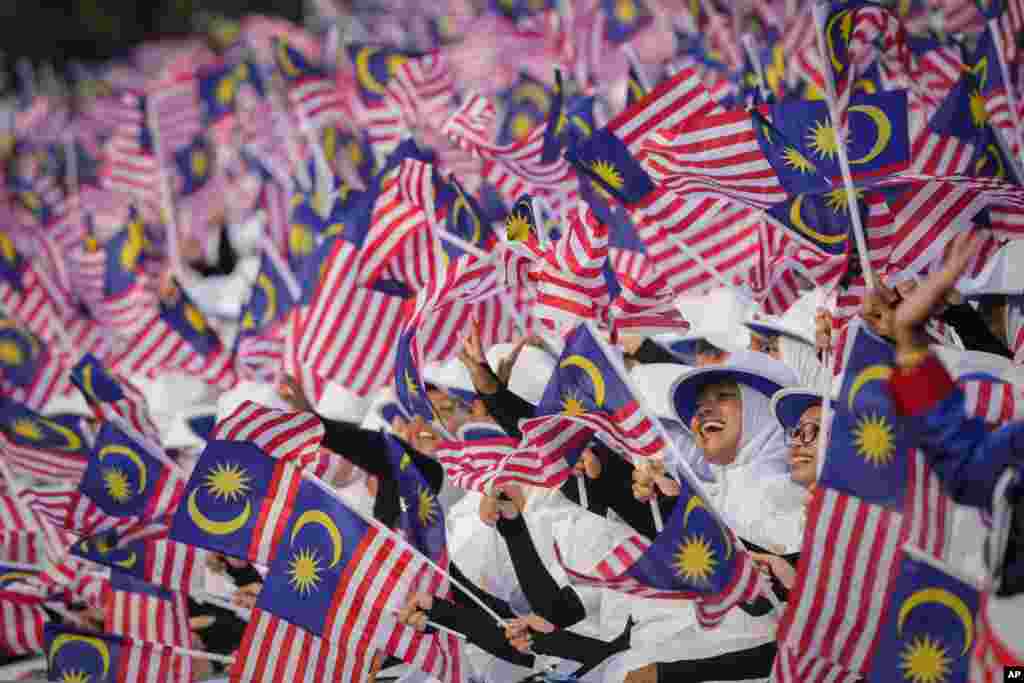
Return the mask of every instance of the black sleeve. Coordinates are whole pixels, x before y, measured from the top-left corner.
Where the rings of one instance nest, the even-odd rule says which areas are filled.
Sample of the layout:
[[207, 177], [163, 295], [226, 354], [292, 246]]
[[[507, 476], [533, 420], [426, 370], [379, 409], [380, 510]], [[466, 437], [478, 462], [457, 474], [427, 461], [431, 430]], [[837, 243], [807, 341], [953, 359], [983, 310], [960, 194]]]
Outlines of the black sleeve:
[[551, 575], [538, 554], [523, 516], [520, 515], [514, 519], [501, 518], [497, 524], [498, 530], [506, 542], [519, 585], [526, 597], [533, 611], [560, 629], [566, 628], [586, 618], [586, 612], [583, 604], [576, 592], [571, 586], [560, 587]]
[[[626, 523], [639, 533], [653, 540], [657, 533], [650, 504], [636, 499], [632, 491], [632, 475], [634, 466], [602, 444], [592, 441], [591, 448], [602, 459], [602, 474], [594, 483], [593, 491], [602, 503], [612, 510]], [[668, 519], [679, 497], [659, 496], [657, 500], [663, 519]], [[588, 486], [588, 497], [592, 491]]]
[[238, 255], [230, 241], [227, 228], [222, 228], [218, 248], [217, 259], [215, 263], [209, 264], [202, 261], [191, 262], [187, 265], [202, 276], [207, 277], [215, 275], [227, 275], [233, 272], [238, 262]]
[[428, 620], [461, 633], [465, 635], [469, 641], [487, 652], [508, 662], [529, 668], [533, 667], [535, 659], [533, 655], [521, 653], [510, 645], [505, 636], [504, 630], [487, 614], [476, 605], [463, 605], [435, 597], [432, 608], [427, 612]]
[[961, 339], [967, 350], [982, 351], [1005, 357], [1012, 358], [1012, 354], [1005, 344], [992, 333], [982, 317], [970, 304], [965, 303], [960, 305], [950, 306], [938, 317], [944, 322], [952, 326]]
[[[753, 616], [764, 616], [774, 609], [772, 604], [765, 596], [759, 596], [754, 602], [739, 605], [743, 611]], [[785, 560], [796, 569], [799, 559], [799, 553], [779, 555], [751, 542], [743, 540], [743, 544], [749, 552], [777, 555]], [[776, 597], [783, 602], [789, 601], [789, 590], [772, 574], [770, 584]]]
[[632, 358], [641, 364], [654, 364], [658, 363], [681, 364], [680, 359], [660, 345], [648, 339], [644, 339], [641, 345], [633, 355], [632, 353]]
[[[600, 497], [599, 490], [596, 481], [584, 476], [582, 478], [586, 490], [587, 498], [587, 505], [586, 509], [593, 513], [603, 517], [607, 515], [608, 506]], [[560, 488], [561, 493], [568, 499], [578, 505], [581, 504], [578, 481], [580, 477], [574, 475], [569, 477], [566, 481]]]
[[[351, 423], [320, 418], [325, 430], [323, 445], [348, 460], [361, 469], [382, 480], [391, 480], [393, 475], [385, 453], [388, 446], [381, 432], [364, 429]], [[403, 446], [412, 458], [414, 463], [435, 494], [440, 491], [444, 478], [444, 470], [437, 461], [417, 451], [403, 441]]]
[[[453, 561], [449, 566], [449, 575], [457, 582], [473, 593], [479, 600], [504, 619], [512, 619], [517, 616], [511, 609], [508, 603], [488, 593], [480, 588], [463, 574]], [[451, 586], [455, 602], [464, 605], [472, 605], [479, 608], [473, 600], [469, 598], [462, 588], [456, 587], [453, 582]]]
[[511, 436], [518, 438], [522, 436], [518, 426], [520, 420], [534, 417], [536, 409], [532, 404], [506, 388], [502, 386], [495, 394], [480, 394], [488, 412], [504, 431]]
[[251, 564], [241, 568], [235, 568], [226, 562], [226, 572], [236, 586], [240, 587], [248, 585], [252, 583], [263, 583], [263, 578]]
[[777, 649], [776, 643], [772, 642], [760, 646], [703, 659], [687, 660], [657, 664], [658, 681], [685, 681], [689, 683], [698, 683], [706, 681], [740, 680], [764, 678], [770, 675]]

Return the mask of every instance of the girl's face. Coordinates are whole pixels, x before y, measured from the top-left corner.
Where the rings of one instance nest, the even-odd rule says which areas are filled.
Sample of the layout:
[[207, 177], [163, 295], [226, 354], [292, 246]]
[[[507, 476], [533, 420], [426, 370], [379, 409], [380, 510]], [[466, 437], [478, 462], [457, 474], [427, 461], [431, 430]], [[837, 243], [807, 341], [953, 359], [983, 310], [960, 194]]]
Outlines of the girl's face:
[[787, 434], [791, 471], [791, 479], [804, 488], [808, 488], [815, 483], [817, 475], [818, 445], [821, 420], [821, 406], [812, 406], [803, 413], [795, 429]]
[[697, 400], [697, 408], [691, 427], [703, 452], [708, 461], [718, 465], [728, 465], [738, 456], [742, 432], [742, 399], [738, 384], [732, 381], [724, 381], [704, 386], [699, 393]]

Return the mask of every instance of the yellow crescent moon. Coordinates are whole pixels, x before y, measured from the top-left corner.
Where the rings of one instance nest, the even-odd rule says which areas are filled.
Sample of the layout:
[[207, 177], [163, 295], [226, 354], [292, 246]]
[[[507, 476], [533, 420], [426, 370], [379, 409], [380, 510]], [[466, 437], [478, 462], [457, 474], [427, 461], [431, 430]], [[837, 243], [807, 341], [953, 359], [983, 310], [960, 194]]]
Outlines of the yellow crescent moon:
[[228, 536], [238, 531], [247, 523], [251, 515], [251, 502], [247, 499], [243, 511], [236, 517], [223, 522], [214, 521], [205, 516], [198, 507], [197, 496], [199, 490], [197, 487], [189, 496], [187, 508], [190, 519], [202, 530], [214, 536]]
[[65, 645], [72, 642], [82, 642], [94, 648], [100, 656], [103, 666], [103, 670], [100, 679], [106, 678], [110, 668], [110, 653], [106, 643], [100, 639], [95, 637], [73, 634], [62, 634], [57, 636], [51, 645], [49, 656], [49, 663], [52, 669], [54, 661], [59, 653], [60, 649]]
[[14, 263], [17, 257], [17, 253], [13, 243], [9, 236], [6, 233], [0, 232], [0, 254], [2, 254], [3, 259], [10, 263]]
[[264, 273], [260, 273], [257, 279], [257, 285], [263, 290], [266, 301], [262, 324], [267, 325], [273, 320], [277, 312], [277, 307], [276, 290], [270, 278]]
[[57, 448], [62, 450], [73, 451], [79, 450], [82, 446], [82, 442], [80, 438], [73, 430], [58, 423], [41, 417], [40, 422], [46, 425], [58, 433], [65, 438], [66, 444]]
[[850, 160], [850, 164], [865, 164], [871, 162], [883, 153], [888, 146], [892, 138], [892, 125], [886, 113], [876, 106], [866, 105], [857, 105], [849, 107], [848, 111], [861, 113], [869, 117], [874, 123], [877, 129], [877, 137], [873, 147], [863, 158]]
[[973, 618], [969, 609], [962, 599], [947, 590], [938, 588], [929, 588], [916, 591], [901, 605], [898, 617], [897, 628], [897, 634], [901, 635], [903, 626], [911, 611], [920, 605], [932, 603], [941, 605], [951, 610], [957, 615], [964, 627], [965, 633], [965, 641], [961, 655], [965, 654], [970, 651], [974, 633]]
[[[683, 517], [683, 528], [685, 529], [688, 522], [688, 518], [692, 511], [699, 507], [700, 508], [708, 509], [702, 498], [694, 494], [687, 503]], [[720, 525], [726, 545], [727, 549], [725, 557], [726, 560], [730, 559], [733, 553], [733, 547], [729, 531]]]
[[383, 95], [385, 92], [385, 86], [375, 79], [370, 69], [369, 62], [370, 58], [379, 50], [373, 47], [364, 47], [357, 52], [355, 63], [357, 76], [360, 82], [365, 89], [377, 95]]
[[0, 575], [0, 583], [10, 581], [14, 581], [22, 579], [33, 578], [35, 574], [28, 572], [19, 572], [8, 572]]
[[573, 115], [572, 120], [573, 124], [583, 133], [584, 137], [590, 138], [592, 134], [592, 129], [589, 125], [586, 120], [581, 117], [577, 115]]
[[134, 567], [137, 561], [137, 555], [134, 551], [130, 555], [130, 557], [124, 560], [117, 561], [113, 562], [118, 566], [126, 569], [130, 569]]
[[90, 363], [84, 366], [81, 373], [83, 388], [87, 398], [94, 398], [95, 396], [92, 379], [93, 365]]
[[548, 93], [540, 86], [534, 83], [525, 83], [518, 87], [513, 95], [513, 101], [518, 102], [529, 101], [543, 111], [547, 112], [550, 107], [550, 101]]
[[277, 48], [279, 66], [288, 78], [294, 78], [300, 75], [298, 68], [294, 64], [288, 54], [287, 44], [283, 41], [278, 41]]
[[138, 491], [140, 494], [146, 489], [147, 475], [147, 468], [137, 453], [125, 446], [118, 444], [109, 444], [101, 449], [98, 455], [98, 459], [101, 463], [108, 454], [118, 454], [123, 455], [129, 459], [137, 468], [139, 472], [139, 482]]
[[341, 534], [334, 522], [327, 514], [319, 510], [307, 510], [301, 515], [293, 528], [290, 540], [293, 544], [297, 535], [303, 527], [309, 524], [317, 524], [323, 527], [327, 530], [332, 542], [333, 550], [332, 561], [328, 568], [336, 566], [340, 561], [343, 549], [343, 542]]
[[997, 179], [1001, 179], [1005, 178], [1005, 171], [999, 150], [995, 145], [990, 145], [986, 148], [989, 153], [979, 158], [975, 166], [975, 172], [978, 173], [983, 169], [987, 160], [992, 159], [996, 166], [996, 173], [994, 177]]
[[791, 206], [789, 218], [792, 225], [800, 232], [814, 240], [823, 244], [830, 245], [838, 245], [844, 243], [847, 239], [847, 234], [835, 235], [826, 235], [811, 228], [806, 224], [802, 216], [802, 203], [804, 199], [804, 195], [798, 195], [794, 200]]
[[853, 411], [853, 405], [857, 395], [864, 385], [872, 381], [888, 381], [892, 374], [892, 368], [887, 366], [879, 365], [873, 365], [867, 367], [859, 373], [852, 384], [848, 400], [848, 404], [849, 410]]
[[452, 209], [453, 223], [457, 223], [461, 212], [465, 211], [471, 216], [474, 227], [470, 243], [474, 245], [478, 243], [481, 236], [481, 227], [479, 218], [471, 209], [468, 202], [461, 191], [457, 191], [457, 196], [453, 203]]
[[840, 28], [845, 34], [852, 26], [853, 18], [849, 9], [835, 14], [829, 21], [826, 30], [826, 36], [829, 53], [829, 57], [836, 72], [839, 73], [843, 71], [844, 66], [837, 58], [832, 36], [833, 27], [837, 21], [842, 20], [844, 25]]
[[33, 335], [20, 328], [14, 320], [10, 319], [0, 320], [0, 330], [5, 329], [10, 329], [14, 330], [16, 334], [27, 342], [31, 348], [31, 353], [33, 357], [39, 353], [39, 344]]
[[854, 86], [854, 92], [860, 91], [869, 94], [876, 94], [877, 89], [873, 81], [869, 79], [859, 79]]
[[560, 367], [563, 368], [574, 366], [578, 367], [584, 371], [589, 377], [594, 387], [595, 393], [595, 403], [597, 407], [601, 407], [605, 399], [606, 389], [604, 379], [599, 370], [592, 361], [578, 354], [572, 355], [561, 362]]

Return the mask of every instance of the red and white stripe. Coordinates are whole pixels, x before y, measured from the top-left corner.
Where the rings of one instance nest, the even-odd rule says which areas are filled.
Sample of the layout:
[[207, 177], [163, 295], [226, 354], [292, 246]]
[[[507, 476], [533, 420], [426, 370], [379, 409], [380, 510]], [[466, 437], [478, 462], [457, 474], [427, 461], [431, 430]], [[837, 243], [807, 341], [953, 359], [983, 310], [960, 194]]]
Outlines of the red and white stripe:
[[859, 674], [852, 673], [825, 659], [811, 655], [801, 655], [790, 648], [784, 646], [779, 648], [774, 662], [771, 679], [773, 683], [857, 683], [863, 680]]
[[909, 542], [931, 556], [940, 559], [944, 557], [952, 530], [954, 505], [943, 489], [941, 482], [931, 469], [923, 452], [917, 449], [911, 449], [908, 454], [909, 462], [909, 473], [904, 516], [905, 528], [903, 534], [904, 542]]
[[103, 160], [100, 171], [102, 187], [108, 190], [133, 196], [146, 203], [155, 203], [159, 201], [160, 194], [159, 183], [159, 163], [151, 151], [140, 144], [141, 132], [147, 124], [141, 105], [141, 96], [125, 92], [121, 97], [121, 102], [124, 112], [123, 123], [118, 124], [103, 149]]
[[384, 609], [404, 601], [406, 595], [411, 592], [414, 580], [424, 572], [433, 573], [428, 567], [426, 558], [409, 545], [371, 526], [356, 548], [335, 590], [323, 631], [324, 638], [343, 646], [343, 657], [336, 663], [347, 681], [363, 680], [364, 673], [372, 663], [373, 650], [385, 644], [390, 640], [396, 626], [396, 618]]
[[160, 141], [160, 153], [165, 164], [172, 158], [175, 152], [191, 144], [197, 136], [203, 134], [204, 126], [200, 102], [198, 80], [193, 72], [151, 84], [148, 105], [154, 109], [154, 125], [158, 130]]
[[580, 572], [566, 566], [556, 543], [556, 557], [574, 584], [607, 588], [620, 592], [646, 598], [677, 600], [681, 599], [694, 600], [698, 621], [703, 628], [713, 628], [719, 624], [730, 610], [740, 604], [754, 600], [766, 589], [761, 575], [745, 551], [738, 551], [736, 565], [728, 585], [719, 593], [709, 595], [687, 590], [674, 591], [652, 587], [625, 573], [650, 549], [651, 542], [643, 536], [633, 534], [614, 548], [588, 572]]
[[192, 546], [165, 539], [145, 540], [145, 562], [142, 572], [143, 579], [149, 582], [169, 589], [186, 593], [201, 586], [202, 576], [202, 565], [198, 563], [200, 550]]
[[193, 680], [191, 658], [177, 653], [170, 647], [156, 643], [143, 642], [126, 638], [120, 649], [120, 660], [117, 669], [116, 683], [189, 683]]
[[289, 85], [288, 101], [302, 120], [314, 129], [318, 129], [339, 123], [349, 123], [354, 119], [351, 95], [338, 88], [336, 82], [326, 76], [306, 75]]
[[375, 389], [388, 383], [394, 375], [394, 343], [398, 339], [405, 316], [403, 299], [358, 286], [359, 253], [352, 244], [344, 240], [339, 241], [326, 262], [325, 274], [318, 287], [302, 327], [302, 334], [298, 337], [297, 358], [301, 365], [308, 366], [314, 374], [348, 388], [360, 395], [367, 395]]
[[104, 630], [114, 634], [136, 639], [187, 648], [191, 647], [191, 635], [188, 623], [186, 594], [171, 592], [172, 599], [168, 601], [153, 595], [113, 589], [108, 581], [103, 586], [102, 598], [104, 609]]
[[699, 72], [692, 68], [686, 68], [662, 83], [642, 100], [620, 114], [608, 124], [607, 129], [618, 137], [635, 157], [655, 132], [674, 128], [691, 120], [698, 120], [724, 111], [705, 88]]
[[632, 207], [639, 235], [647, 247], [648, 255], [657, 271], [665, 276], [669, 286], [677, 294], [692, 294], [719, 286], [717, 280], [702, 266], [685, 254], [674, 242], [678, 239], [702, 257], [704, 261], [729, 281], [740, 281], [756, 266], [760, 248], [759, 223], [755, 211], [719, 196], [685, 200], [673, 192], [656, 191], [640, 205]]
[[354, 681], [366, 680], [369, 670], [369, 664], [360, 672], [343, 669], [344, 656], [339, 646], [258, 608], [254, 608], [231, 670], [231, 679], [240, 683], [277, 683], [281, 681], [293, 681], [297, 683], [347, 683]]
[[957, 383], [964, 394], [966, 412], [969, 416], [982, 418], [989, 426], [997, 427], [1012, 421], [1024, 420], [1024, 391], [1008, 382], [972, 379]]
[[0, 434], [0, 457], [5, 457], [16, 474], [53, 481], [78, 481], [84, 473], [88, 463], [88, 456], [84, 454], [72, 453], [55, 449], [46, 449], [13, 442], [6, 435]]
[[5, 599], [0, 593], [0, 649], [14, 656], [36, 654], [44, 652], [44, 627], [49, 620], [41, 606], [37, 604], [22, 604]]
[[436, 50], [422, 57], [408, 60], [401, 64], [389, 80], [386, 88], [387, 92], [395, 101], [410, 128], [418, 125], [433, 128], [441, 126], [449, 111], [454, 91], [454, 76], [446, 55]]
[[726, 196], [763, 209], [785, 200], [787, 195], [774, 169], [762, 150], [750, 114], [743, 109], [720, 114], [688, 119], [671, 131], [661, 131], [652, 137], [638, 150], [637, 158], [654, 181], [666, 188], [682, 194], [701, 193]]
[[821, 657], [854, 672], [867, 671], [889, 593], [889, 588], [898, 564], [903, 522], [903, 514], [827, 488], [819, 487], [814, 493], [808, 512], [808, 520], [804, 538], [804, 549], [799, 562], [797, 582], [779, 629], [778, 642], [806, 656]]
[[530, 276], [536, 286], [537, 296], [533, 311], [537, 317], [549, 320], [556, 326], [573, 326], [581, 321], [596, 321], [601, 319], [610, 302], [608, 288], [603, 269], [608, 257], [608, 227], [598, 222], [588, 208], [586, 216], [581, 219], [576, 211], [571, 216], [567, 233], [545, 256]]
[[458, 488], [471, 491], [486, 492], [491, 479], [502, 463], [514, 455], [518, 447], [518, 440], [511, 437], [495, 437], [469, 441], [451, 442], [446, 441], [439, 444], [435, 452], [435, 456], [444, 469], [447, 482]]
[[16, 563], [33, 565], [42, 562], [46, 555], [46, 546], [45, 541], [37, 532], [24, 529], [4, 528], [0, 530], [0, 563]]
[[292, 462], [300, 466], [316, 458], [324, 433], [323, 424], [315, 414], [304, 412], [288, 412], [271, 409], [250, 401], [244, 401], [236, 410], [217, 424], [211, 437], [215, 440], [237, 441], [252, 443], [267, 455], [277, 460]]

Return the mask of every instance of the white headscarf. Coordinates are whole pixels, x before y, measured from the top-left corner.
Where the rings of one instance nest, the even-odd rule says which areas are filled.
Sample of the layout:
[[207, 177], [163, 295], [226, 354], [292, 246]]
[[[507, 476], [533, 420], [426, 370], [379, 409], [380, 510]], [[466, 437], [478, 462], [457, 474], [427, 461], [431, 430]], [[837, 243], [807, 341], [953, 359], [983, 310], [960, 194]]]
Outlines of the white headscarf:
[[716, 508], [739, 536], [776, 552], [795, 552], [800, 548], [802, 523], [802, 503], [806, 495], [802, 488], [790, 480], [788, 450], [783, 430], [772, 414], [769, 397], [748, 386], [740, 384], [742, 404], [742, 428], [738, 455], [729, 465], [709, 465], [714, 481], [703, 484]]
[[820, 362], [814, 347], [787, 335], [779, 335], [779, 349], [782, 361], [794, 371], [798, 377], [800, 386], [806, 387], [815, 391], [827, 392], [829, 379], [824, 367]]
[[1007, 341], [1015, 363], [1024, 365], [1024, 296], [1008, 297], [1006, 312], [1006, 319]]

